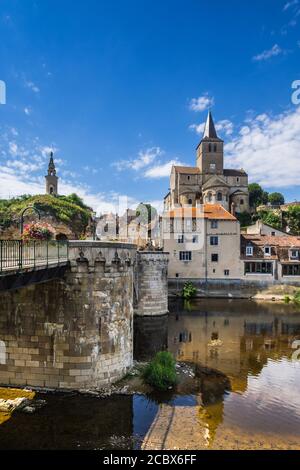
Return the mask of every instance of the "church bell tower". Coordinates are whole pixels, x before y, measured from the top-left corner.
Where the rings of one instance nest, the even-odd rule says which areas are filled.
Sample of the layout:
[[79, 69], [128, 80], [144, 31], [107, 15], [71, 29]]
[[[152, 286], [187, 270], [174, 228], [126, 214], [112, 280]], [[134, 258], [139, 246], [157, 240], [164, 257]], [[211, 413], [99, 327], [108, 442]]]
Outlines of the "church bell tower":
[[46, 183], [46, 194], [52, 195], [56, 196], [58, 193], [58, 178], [56, 175], [56, 171], [54, 162], [53, 157], [53, 153], [51, 150], [50, 154], [50, 158], [48, 168], [48, 173], [45, 177]]
[[202, 174], [210, 175], [215, 174], [222, 175], [224, 162], [223, 161], [223, 147], [224, 143], [223, 140], [218, 137], [215, 127], [211, 112], [209, 110], [206, 122], [202, 139], [199, 144], [197, 148], [197, 166]]

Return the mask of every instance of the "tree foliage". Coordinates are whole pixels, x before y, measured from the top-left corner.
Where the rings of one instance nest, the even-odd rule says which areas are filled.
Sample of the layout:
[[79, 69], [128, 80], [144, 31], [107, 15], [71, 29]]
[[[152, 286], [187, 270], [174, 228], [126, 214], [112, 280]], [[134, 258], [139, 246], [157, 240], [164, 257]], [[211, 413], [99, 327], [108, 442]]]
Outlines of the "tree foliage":
[[265, 191], [263, 189], [258, 183], [252, 183], [248, 185], [249, 195], [249, 199], [250, 207], [254, 208], [255, 209], [260, 205], [262, 205], [267, 204], [268, 200], [268, 193]]
[[289, 206], [287, 211], [285, 215], [286, 221], [291, 233], [296, 235], [300, 235], [300, 205], [291, 205], [293, 206]]
[[263, 210], [265, 211], [260, 211], [259, 214], [260, 219], [265, 223], [276, 229], [280, 229], [282, 228], [282, 224], [280, 215], [276, 214], [275, 212], [271, 211]]
[[270, 193], [268, 196], [268, 202], [272, 205], [276, 205], [280, 206], [280, 205], [284, 204], [285, 200], [283, 194], [278, 192], [273, 192], [275, 193]]

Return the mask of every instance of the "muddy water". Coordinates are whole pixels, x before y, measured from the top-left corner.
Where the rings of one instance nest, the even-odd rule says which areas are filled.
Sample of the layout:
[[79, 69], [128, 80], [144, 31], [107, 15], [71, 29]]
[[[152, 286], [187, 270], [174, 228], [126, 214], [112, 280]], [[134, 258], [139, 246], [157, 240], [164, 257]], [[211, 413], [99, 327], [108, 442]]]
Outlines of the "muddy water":
[[[180, 426], [189, 427], [189, 414], [181, 415], [182, 407], [192, 407], [196, 410], [199, 429], [204, 430], [204, 441], [199, 448], [216, 449], [272, 448], [277, 449], [300, 449], [300, 361], [298, 357], [296, 340], [300, 340], [300, 312], [295, 311], [294, 307], [276, 304], [256, 304], [246, 301], [202, 300], [191, 305], [170, 304], [170, 316], [154, 320], [150, 318], [137, 320], [135, 326], [135, 355], [143, 359], [161, 349], [168, 348], [178, 360], [201, 364], [223, 372], [230, 381], [231, 391], [222, 392], [211, 385], [202, 386], [193, 394], [185, 394], [184, 390], [167, 395], [156, 394], [150, 398], [143, 395], [117, 396], [101, 399], [77, 395], [46, 395], [47, 406], [32, 415], [17, 413], [0, 426], [0, 448], [21, 449], [130, 449], [139, 448], [162, 403], [174, 406], [178, 412], [179, 429], [174, 429], [173, 435], [181, 437]], [[170, 448], [179, 443], [170, 441]], [[184, 442], [179, 442], [180, 447], [184, 449]]]

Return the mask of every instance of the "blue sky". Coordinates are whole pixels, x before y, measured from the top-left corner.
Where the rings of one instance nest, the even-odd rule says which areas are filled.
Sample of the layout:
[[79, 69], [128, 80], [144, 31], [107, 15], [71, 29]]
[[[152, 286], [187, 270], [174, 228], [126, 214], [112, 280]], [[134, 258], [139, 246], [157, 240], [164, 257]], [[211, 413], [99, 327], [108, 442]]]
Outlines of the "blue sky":
[[251, 181], [257, 181], [267, 189], [284, 192], [287, 200], [300, 199], [300, 107], [291, 102], [292, 82], [300, 79], [300, 0], [233, 0], [229, 2], [196, 0], [84, 0], [0, 0], [0, 79], [5, 81], [7, 89], [7, 104], [0, 106], [0, 196], [6, 197], [18, 194], [44, 192], [44, 181], [49, 149], [54, 149], [60, 180], [60, 193], [77, 192], [99, 212], [112, 209], [119, 196], [127, 196], [130, 206], [143, 200], [158, 205], [169, 188], [168, 173], [173, 162], [195, 166], [195, 148], [200, 139], [207, 108], [211, 107], [220, 136], [225, 140], [226, 167], [245, 168]]

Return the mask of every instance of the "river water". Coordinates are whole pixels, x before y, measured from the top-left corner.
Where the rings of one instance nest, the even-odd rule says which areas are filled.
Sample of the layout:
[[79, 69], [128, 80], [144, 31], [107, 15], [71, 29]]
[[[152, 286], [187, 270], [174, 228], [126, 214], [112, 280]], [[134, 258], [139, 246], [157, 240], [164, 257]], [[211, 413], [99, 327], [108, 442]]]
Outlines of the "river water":
[[277, 304], [258, 304], [248, 301], [202, 299], [187, 306], [176, 302], [170, 304], [170, 313], [168, 317], [139, 319], [135, 323], [135, 357], [144, 361], [157, 350], [166, 349], [172, 352], [178, 361], [197, 363], [223, 372], [230, 381], [231, 390], [216, 393], [214, 388], [207, 387], [193, 393], [175, 392], [170, 394], [119, 396], [102, 399], [73, 394], [52, 394], [42, 395], [48, 404], [33, 415], [14, 413], [11, 419], [0, 426], [0, 449], [139, 449], [142, 442], [162, 404], [168, 404], [180, 409], [181, 406], [195, 407], [200, 426], [205, 428], [205, 447], [209, 449], [245, 449], [251, 448], [300, 449], [300, 355], [297, 344], [300, 339], [300, 313], [293, 306]]

